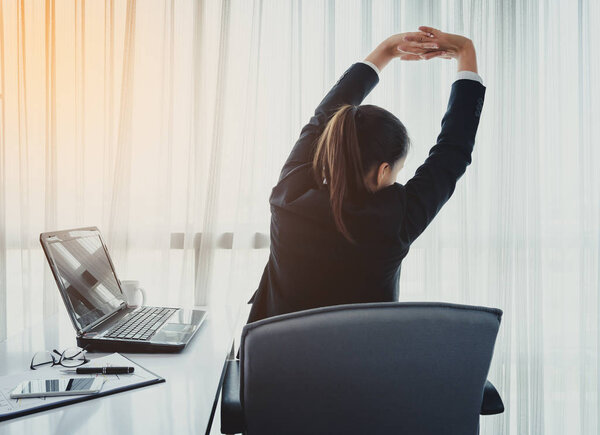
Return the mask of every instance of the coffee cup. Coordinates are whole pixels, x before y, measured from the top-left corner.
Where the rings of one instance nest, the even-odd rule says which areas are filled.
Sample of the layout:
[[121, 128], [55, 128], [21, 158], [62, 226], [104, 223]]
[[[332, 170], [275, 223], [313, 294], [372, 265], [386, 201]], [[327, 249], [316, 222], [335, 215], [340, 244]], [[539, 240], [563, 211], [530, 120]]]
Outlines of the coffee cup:
[[146, 298], [146, 294], [144, 289], [140, 286], [140, 282], [136, 280], [126, 280], [121, 282], [121, 288], [125, 296], [128, 306], [133, 307], [144, 305]]

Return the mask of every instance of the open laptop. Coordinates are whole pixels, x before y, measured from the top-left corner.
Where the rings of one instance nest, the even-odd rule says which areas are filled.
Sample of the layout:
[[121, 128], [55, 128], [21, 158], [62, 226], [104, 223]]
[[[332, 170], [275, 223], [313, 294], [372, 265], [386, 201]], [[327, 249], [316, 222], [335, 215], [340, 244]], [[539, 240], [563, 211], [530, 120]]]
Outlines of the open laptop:
[[77, 333], [77, 344], [81, 347], [87, 346], [86, 350], [142, 352], [174, 352], [182, 350], [192, 338], [206, 317], [206, 311], [175, 308], [142, 306], [129, 308], [106, 246], [97, 227], [93, 227], [74, 229], [40, 234], [40, 241], [66, 307]]

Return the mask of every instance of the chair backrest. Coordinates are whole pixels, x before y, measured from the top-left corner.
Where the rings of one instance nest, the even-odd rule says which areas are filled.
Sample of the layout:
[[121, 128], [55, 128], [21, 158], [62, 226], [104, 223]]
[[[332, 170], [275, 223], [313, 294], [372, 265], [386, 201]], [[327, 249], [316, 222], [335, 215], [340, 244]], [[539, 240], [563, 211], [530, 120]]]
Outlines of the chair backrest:
[[241, 398], [247, 434], [362, 434], [373, 433], [416, 434], [477, 434], [484, 386], [487, 378], [502, 314], [500, 309], [445, 303], [408, 302], [355, 304], [321, 308], [283, 315], [248, 324], [243, 331], [241, 345]]

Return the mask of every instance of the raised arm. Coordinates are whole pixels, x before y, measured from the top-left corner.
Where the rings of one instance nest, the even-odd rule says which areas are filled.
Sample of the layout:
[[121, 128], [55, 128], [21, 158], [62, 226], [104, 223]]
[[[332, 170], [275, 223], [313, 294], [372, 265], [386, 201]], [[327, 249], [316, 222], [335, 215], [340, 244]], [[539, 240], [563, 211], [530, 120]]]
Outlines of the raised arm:
[[323, 130], [328, 120], [340, 106], [346, 104], [359, 105], [379, 81], [378, 73], [365, 63], [355, 63], [344, 73], [320, 103], [308, 123], [302, 129], [299, 137], [283, 167], [280, 176], [280, 181], [284, 178], [295, 168], [310, 161], [313, 153], [316, 140]]
[[344, 72], [340, 78], [319, 104], [310, 120], [302, 129], [299, 137], [281, 171], [280, 180], [290, 173], [295, 167], [310, 162], [316, 140], [323, 130], [329, 119], [339, 107], [346, 104], [355, 105], [360, 105], [366, 97], [379, 81], [378, 73], [394, 58], [405, 60], [429, 59], [443, 55], [443, 51], [437, 50], [437, 42], [433, 42], [426, 39], [422, 41], [408, 41], [407, 37], [421, 35], [425, 37], [423, 32], [409, 32], [391, 36], [378, 45], [367, 57], [364, 62], [355, 63], [349, 69]]
[[414, 177], [409, 180], [404, 187], [406, 202], [406, 214], [401, 230], [401, 236], [409, 245], [422, 233], [453, 193], [457, 181], [463, 174], [470, 163], [485, 93], [485, 89], [477, 72], [476, 54], [473, 44], [470, 40], [461, 36], [444, 33], [428, 27], [420, 27], [422, 31], [427, 32], [426, 36], [419, 35], [413, 39], [419, 41], [425, 38], [436, 42], [445, 53], [442, 57], [456, 58], [458, 62], [458, 79], [453, 83], [446, 114], [443, 118], [441, 132], [438, 137], [436, 145], [431, 148], [428, 158], [417, 170]]

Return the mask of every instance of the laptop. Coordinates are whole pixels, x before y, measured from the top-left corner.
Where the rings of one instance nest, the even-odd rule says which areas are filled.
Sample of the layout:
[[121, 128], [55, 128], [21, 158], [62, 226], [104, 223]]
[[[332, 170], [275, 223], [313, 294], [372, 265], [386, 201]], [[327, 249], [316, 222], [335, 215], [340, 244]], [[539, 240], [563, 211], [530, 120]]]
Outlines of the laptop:
[[190, 341], [208, 314], [203, 310], [145, 306], [135, 307], [128, 306], [108, 250], [98, 228], [94, 227], [76, 229], [44, 233], [40, 234], [40, 241], [70, 318], [77, 332], [77, 344], [87, 350], [137, 352], [177, 352], [182, 350]]

